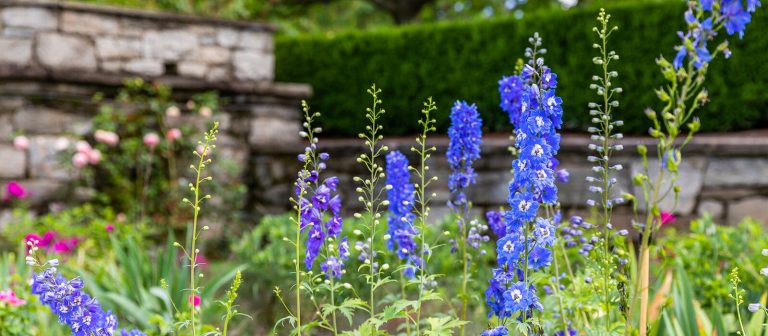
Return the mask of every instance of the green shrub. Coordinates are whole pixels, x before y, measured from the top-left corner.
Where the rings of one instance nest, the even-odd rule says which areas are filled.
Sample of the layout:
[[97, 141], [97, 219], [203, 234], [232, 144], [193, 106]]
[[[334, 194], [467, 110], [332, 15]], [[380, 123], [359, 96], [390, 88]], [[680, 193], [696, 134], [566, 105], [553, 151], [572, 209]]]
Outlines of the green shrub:
[[[325, 114], [323, 129], [335, 136], [355, 136], [365, 126], [364, 111], [358, 107], [366, 105], [368, 97], [361, 88], [375, 82], [382, 88], [387, 110], [384, 126], [390, 135], [416, 134], [416, 122], [420, 101], [432, 95], [443, 112], [438, 114], [438, 130], [447, 130], [448, 110], [454, 100], [460, 99], [477, 103], [489, 131], [509, 130], [508, 117], [500, 110], [497, 83], [501, 76], [511, 74], [516, 62], [516, 55], [522, 55], [528, 37], [535, 31], [541, 33], [548, 48], [545, 58], [559, 77], [558, 91], [564, 100], [565, 127], [570, 130], [585, 130], [589, 123], [587, 103], [593, 99], [587, 87], [596, 67], [590, 62], [595, 53], [591, 46], [591, 30], [597, 10], [593, 8], [560, 12], [545, 12], [528, 15], [521, 20], [505, 19], [394, 28], [365, 33], [354, 32], [324, 36], [308, 36], [278, 39], [276, 45], [276, 76], [279, 81], [310, 83], [315, 94], [310, 103], [314, 109]], [[680, 1], [611, 7], [612, 21], [621, 27], [612, 47], [622, 57], [615, 68], [621, 75], [616, 82], [625, 89], [621, 99], [623, 105], [616, 113], [626, 122], [625, 133], [644, 134], [650, 126], [642, 111], [647, 107], [659, 107], [651, 90], [664, 82], [654, 62], [661, 50], [669, 60], [675, 56], [674, 45], [680, 41], [673, 32], [685, 29], [683, 17], [684, 4]], [[711, 66], [707, 84], [712, 102], [700, 111], [704, 131], [728, 131], [768, 125], [768, 118], [762, 111], [768, 108], [768, 96], [760, 94], [768, 81], [768, 63], [764, 55], [768, 42], [760, 32], [768, 31], [765, 11], [757, 11], [743, 40], [732, 37], [733, 58], [727, 62], [717, 62]]]

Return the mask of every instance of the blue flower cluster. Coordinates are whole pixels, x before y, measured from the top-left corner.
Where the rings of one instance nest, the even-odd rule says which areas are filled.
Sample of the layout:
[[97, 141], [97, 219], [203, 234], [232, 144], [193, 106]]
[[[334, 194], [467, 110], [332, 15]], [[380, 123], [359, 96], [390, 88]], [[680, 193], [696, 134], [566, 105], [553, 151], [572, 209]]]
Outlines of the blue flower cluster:
[[455, 199], [448, 205], [458, 206], [467, 204], [464, 190], [476, 182], [476, 175], [472, 166], [473, 162], [480, 158], [480, 146], [482, 142], [482, 121], [478, 112], [475, 104], [470, 105], [465, 102], [456, 101], [452, 108], [450, 116], [451, 122], [448, 132], [450, 141], [446, 154], [451, 170], [448, 183], [449, 188]]
[[392, 151], [386, 157], [387, 192], [389, 204], [389, 211], [387, 235], [387, 246], [389, 250], [395, 250], [399, 258], [406, 261], [407, 266], [404, 271], [405, 276], [411, 278], [415, 275], [415, 270], [422, 266], [422, 261], [417, 251], [417, 245], [413, 238], [420, 232], [414, 227], [415, 215], [412, 210], [414, 205], [414, 185], [410, 182], [409, 163], [405, 155], [398, 151]]
[[[314, 158], [310, 158], [307, 154], [299, 155], [299, 160], [303, 162], [307, 160], [317, 160], [316, 169], [310, 171], [305, 169], [300, 172], [295, 191], [301, 211], [300, 219], [300, 229], [308, 231], [308, 238], [306, 242], [306, 248], [305, 265], [308, 270], [312, 269], [314, 262], [326, 240], [330, 238], [338, 238], [342, 232], [341, 199], [339, 195], [332, 195], [337, 189], [339, 181], [337, 177], [330, 177], [320, 183], [319, 176], [321, 171], [326, 168], [325, 162], [330, 156], [326, 153], [321, 153]], [[349, 257], [349, 245], [345, 236], [340, 241], [337, 254], [329, 248], [326, 259], [321, 265], [321, 270], [329, 277], [341, 278], [344, 263]], [[307, 148], [306, 153], [314, 153], [314, 143], [311, 148]]]
[[[509, 186], [509, 210], [504, 214], [505, 233], [497, 242], [497, 256], [498, 268], [494, 269], [486, 295], [486, 300], [491, 309], [490, 314], [504, 319], [518, 312], [528, 315], [534, 310], [543, 310], [535, 289], [525, 277], [529, 269], [533, 271], [549, 266], [553, 259], [551, 248], [555, 241], [555, 225], [552, 218], [537, 217], [539, 207], [557, 204], [557, 190], [554, 170], [557, 163], [554, 157], [559, 148], [560, 137], [557, 131], [562, 125], [562, 100], [555, 93], [558, 77], [543, 63], [543, 59], [535, 57], [537, 52], [528, 47], [525, 54], [531, 58], [518, 77], [523, 84], [518, 93], [506, 92], [509, 85], [500, 89], [502, 96], [502, 108], [511, 115], [515, 114], [516, 147], [520, 156], [513, 162], [514, 179]], [[542, 44], [536, 34], [531, 40], [535, 48]], [[519, 102], [512, 101], [508, 104], [504, 104], [505, 97], [519, 97]], [[519, 81], [505, 77], [500, 84]]]
[[506, 227], [504, 221], [505, 211], [487, 211], [486, 214], [487, 221], [489, 226], [491, 230], [496, 236], [498, 238], [502, 237], [506, 235]]
[[487, 330], [483, 332], [482, 332], [480, 336], [504, 336], [508, 335], [508, 330], [505, 325], [504, 327], [503, 325], [492, 329]]
[[[84, 284], [80, 278], [68, 280], [58, 273], [56, 267], [51, 267], [42, 272], [34, 274], [32, 278], [31, 292], [39, 297], [41, 303], [49, 307], [57, 316], [60, 323], [68, 325], [75, 336], [111, 336], [116, 331], [118, 323], [116, 317], [110, 312], [105, 312], [96, 299], [83, 292]], [[145, 336], [145, 334], [137, 330], [129, 332], [123, 330], [120, 335], [137, 336]]]
[[[707, 42], [717, 35], [716, 30], [724, 26], [728, 35], [738, 34], [742, 39], [747, 24], [751, 22], [751, 15], [761, 4], [759, 0], [746, 0], [746, 6], [743, 0], [702, 0], [697, 4], [695, 9], [690, 7], [684, 16], [689, 29], [685, 32], [677, 32], [683, 43], [675, 48], [679, 51], [672, 63], [677, 70], [682, 66], [686, 57], [691, 57], [694, 68], [699, 69], [709, 62], [713, 56], [707, 46]], [[730, 57], [730, 51], [724, 47], [723, 52], [726, 57]], [[728, 46], [726, 41], [724, 46]]]

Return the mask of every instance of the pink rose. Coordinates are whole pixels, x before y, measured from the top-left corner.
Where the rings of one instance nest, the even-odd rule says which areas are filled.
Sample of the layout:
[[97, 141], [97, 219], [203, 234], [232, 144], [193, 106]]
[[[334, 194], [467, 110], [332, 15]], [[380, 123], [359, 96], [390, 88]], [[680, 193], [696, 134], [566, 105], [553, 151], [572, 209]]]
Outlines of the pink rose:
[[80, 153], [86, 153], [91, 151], [92, 149], [91, 145], [87, 142], [82, 140], [80, 140], [76, 142], [75, 146], [76, 150]]
[[95, 141], [105, 144], [109, 146], [113, 146], [117, 145], [119, 141], [119, 137], [116, 133], [109, 131], [101, 130], [97, 130], [94, 134]]
[[96, 149], [91, 150], [93, 151], [88, 152], [87, 157], [88, 155], [88, 163], [92, 165], [96, 165], [101, 161], [102, 155], [100, 151]]
[[180, 138], [181, 138], [182, 134], [180, 130], [177, 128], [172, 128], [171, 130], [170, 128], [166, 134], [166, 138], [167, 140], [172, 142]]
[[25, 136], [21, 135], [16, 137], [15, 137], [13, 141], [13, 146], [18, 150], [27, 150], [29, 147], [29, 139]]
[[160, 142], [160, 137], [155, 133], [149, 133], [143, 136], [143, 142], [150, 150], [154, 150]]
[[77, 168], [82, 168], [86, 166], [89, 162], [89, 157], [86, 153], [80, 152], [78, 152], [72, 157], [72, 161], [73, 165]]

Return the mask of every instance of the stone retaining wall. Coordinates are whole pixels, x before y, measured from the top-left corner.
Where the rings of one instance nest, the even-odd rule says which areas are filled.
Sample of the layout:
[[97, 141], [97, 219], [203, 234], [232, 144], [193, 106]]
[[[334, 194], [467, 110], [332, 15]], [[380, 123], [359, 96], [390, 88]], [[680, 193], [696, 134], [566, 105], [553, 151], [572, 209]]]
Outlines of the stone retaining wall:
[[[19, 181], [28, 189], [31, 203], [37, 205], [58, 199], [75, 172], [62, 163], [58, 155], [64, 142], [93, 132], [91, 120], [99, 107], [92, 103], [94, 93], [103, 92], [106, 97], [113, 97], [124, 79], [137, 76], [170, 85], [174, 90], [174, 100], [184, 102], [195, 94], [215, 89], [224, 103], [216, 117], [220, 122], [219, 153], [241, 168], [242, 175], [235, 177], [245, 183], [249, 181], [250, 154], [278, 143], [297, 142], [300, 125], [300, 100], [309, 97], [311, 91], [309, 85], [274, 82], [273, 28], [267, 25], [188, 16], [59, 2], [0, 0], [0, 159], [0, 186], [11, 180]], [[12, 139], [21, 133], [30, 139], [29, 149], [22, 151], [14, 149]]]
[[174, 76], [201, 79], [214, 82], [245, 81], [271, 81], [274, 77], [274, 61], [272, 29], [269, 25], [216, 20], [205, 18], [63, 3], [3, 0], [0, 4], [0, 62], [4, 74], [27, 75], [51, 73], [130, 74], [148, 77]]
[[[698, 136], [686, 147], [679, 182], [682, 188], [675, 213], [685, 220], [709, 212], [718, 222], [733, 224], [747, 215], [768, 223], [768, 132], [752, 131], [748, 132]], [[482, 147], [482, 158], [476, 162], [477, 184], [470, 189], [469, 196], [478, 211], [484, 211], [506, 206], [508, 182], [511, 178], [511, 158], [507, 148], [512, 144], [507, 136], [498, 134], [485, 137]], [[253, 166], [260, 203], [264, 205], [265, 210], [276, 212], [286, 210], [286, 201], [291, 190], [291, 181], [298, 166], [296, 159], [297, 148], [282, 147], [266, 152], [255, 153]], [[570, 171], [570, 182], [560, 186], [559, 196], [566, 214], [588, 214], [585, 202], [588, 196], [586, 177], [591, 174], [591, 165], [587, 160], [589, 139], [587, 135], [567, 134], [563, 136], [559, 159], [562, 167]], [[355, 162], [356, 155], [365, 149], [358, 139], [320, 139], [319, 150], [330, 153], [332, 159], [328, 163], [328, 175], [339, 175], [344, 204], [348, 210], [358, 206], [351, 176], [363, 173], [362, 167]], [[642, 169], [642, 162], [635, 149], [638, 143], [653, 147], [652, 139], [643, 137], [629, 137], [620, 141], [626, 148], [613, 159], [626, 168], [616, 176], [620, 182], [615, 189], [641, 195], [641, 190], [630, 183], [632, 175]], [[440, 177], [431, 190], [437, 193], [433, 207], [434, 218], [440, 218], [449, 212], [445, 204], [449, 195], [446, 179], [450, 171], [444, 156], [448, 141], [446, 137], [436, 137], [430, 142], [438, 149], [430, 163], [430, 172]], [[413, 142], [412, 138], [386, 139], [385, 143], [393, 150], [399, 150], [408, 156], [413, 164], [417, 159], [409, 149]], [[615, 221], [617, 225], [626, 227], [631, 225], [632, 212], [630, 207], [624, 206], [616, 209]], [[670, 197], [663, 205], [663, 209], [672, 209], [675, 201]], [[681, 220], [680, 224], [686, 225], [687, 221]]]

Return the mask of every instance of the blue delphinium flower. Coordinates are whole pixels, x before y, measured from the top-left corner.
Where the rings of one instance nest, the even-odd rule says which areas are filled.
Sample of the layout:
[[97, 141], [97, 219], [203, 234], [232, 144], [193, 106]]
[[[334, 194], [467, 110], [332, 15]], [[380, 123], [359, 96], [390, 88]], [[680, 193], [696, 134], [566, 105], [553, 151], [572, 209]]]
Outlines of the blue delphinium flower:
[[[686, 57], [691, 57], [694, 67], [698, 69], [709, 63], [714, 56], [707, 46], [707, 42], [717, 35], [715, 27], [724, 27], [728, 36], [738, 34], [739, 38], [743, 38], [746, 27], [751, 21], [751, 15], [761, 4], [759, 0], [746, 0], [746, 8], [743, 0], [700, 0], [700, 2], [685, 12], [684, 17], [688, 27], [687, 32], [677, 32], [682, 41], [681, 45], [675, 47], [678, 51], [673, 61], [673, 66], [677, 69], [681, 68]], [[727, 40], [722, 45], [722, 50], [727, 59], [731, 55], [727, 47]], [[719, 11], [713, 11], [715, 7], [719, 8]], [[719, 6], [713, 6], [717, 2]]]
[[[314, 169], [310, 170], [306, 169], [301, 171], [296, 184], [295, 193], [298, 198], [301, 207], [300, 224], [301, 230], [306, 230], [308, 235], [306, 243], [305, 265], [307, 269], [311, 270], [326, 241], [331, 238], [335, 240], [339, 237], [342, 231], [343, 219], [341, 215], [341, 199], [339, 195], [333, 195], [337, 190], [339, 179], [335, 177], [327, 178], [320, 183], [320, 173], [327, 168], [325, 163], [329, 158], [328, 153], [320, 153], [314, 157], [315, 162]], [[341, 245], [345, 245], [348, 251], [348, 244], [345, 236], [340, 242], [338, 251], [329, 250], [326, 256], [326, 260], [321, 264], [321, 270], [329, 277], [341, 278], [344, 261], [348, 260], [349, 253], [336, 253], [343, 250]], [[310, 159], [307, 154], [299, 155], [299, 160], [303, 162]], [[304, 151], [311, 154], [315, 152], [316, 144]]]
[[452, 108], [450, 117], [451, 123], [448, 132], [450, 140], [446, 154], [447, 160], [451, 169], [448, 184], [452, 199], [448, 201], [448, 207], [457, 214], [458, 231], [461, 236], [460, 241], [463, 247], [459, 247], [456, 240], [451, 240], [452, 248], [450, 252], [454, 253], [460, 250], [465, 251], [466, 244], [475, 249], [480, 249], [480, 243], [490, 239], [484, 233], [487, 227], [474, 220], [469, 221], [470, 203], [465, 193], [468, 187], [476, 183], [476, 175], [472, 166], [473, 162], [480, 158], [480, 146], [482, 142], [482, 121], [475, 105], [470, 105], [465, 102], [456, 101]]
[[499, 91], [501, 98], [501, 102], [500, 106], [502, 110], [508, 113], [511, 125], [518, 126], [521, 113], [521, 97], [524, 83], [521, 76], [505, 76], [498, 82], [499, 86]]
[[504, 336], [508, 335], [508, 330], [505, 325], [504, 327], [503, 325], [492, 329], [487, 330], [483, 332], [482, 332], [480, 336]]
[[[536, 54], [544, 52], [537, 48], [542, 44], [537, 33], [531, 40], [533, 47], [526, 50], [529, 61], [523, 68], [520, 77], [523, 83], [514, 97], [520, 96], [519, 105], [501, 103], [505, 111], [516, 116], [515, 140], [518, 156], [513, 163], [513, 179], [510, 183], [508, 201], [510, 208], [504, 215], [505, 233], [497, 242], [497, 256], [498, 268], [494, 269], [493, 275], [486, 293], [486, 301], [491, 308], [490, 315], [506, 318], [518, 312], [524, 319], [533, 310], [543, 310], [536, 293], [536, 289], [525, 276], [528, 272], [549, 266], [553, 259], [551, 248], [555, 241], [555, 227], [552, 219], [539, 216], [539, 209], [557, 204], [557, 188], [555, 184], [557, 161], [554, 157], [559, 149], [560, 135], [556, 132], [562, 125], [562, 100], [556, 94], [557, 77]], [[500, 84], [508, 85], [499, 91], [511, 97], [511, 87], [506, 78]]]
[[574, 336], [578, 335], [578, 331], [569, 325], [567, 331], [568, 332], [560, 330], [553, 334], [553, 336]]
[[448, 133], [450, 140], [446, 155], [451, 169], [451, 173], [449, 177], [449, 188], [456, 199], [453, 205], [458, 205], [465, 201], [464, 190], [475, 182], [476, 175], [472, 167], [473, 162], [480, 158], [480, 145], [482, 142], [482, 121], [475, 105], [457, 101], [451, 110], [451, 125], [449, 128]]
[[414, 226], [415, 215], [412, 211], [415, 197], [413, 185], [410, 181], [409, 164], [407, 158], [400, 151], [392, 151], [386, 157], [387, 192], [389, 204], [389, 211], [387, 235], [387, 246], [389, 250], [394, 250], [400, 259], [405, 261], [408, 266], [404, 271], [406, 277], [413, 277], [417, 268], [421, 266], [421, 262], [414, 239], [418, 235], [418, 231]]
[[490, 227], [492, 232], [496, 235], [497, 238], [503, 237], [506, 233], [506, 226], [504, 222], [504, 211], [487, 211], [486, 214], [487, 222]]
[[110, 312], [105, 312], [96, 299], [83, 292], [84, 284], [80, 278], [68, 280], [58, 273], [55, 267], [50, 267], [42, 272], [34, 274], [32, 278], [31, 292], [39, 297], [41, 303], [49, 307], [58, 317], [59, 322], [69, 326], [73, 335], [79, 336], [108, 335], [113, 335], [117, 328], [117, 318]]

